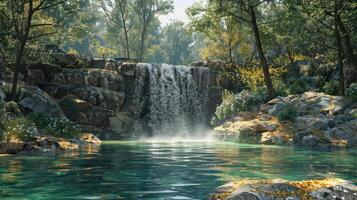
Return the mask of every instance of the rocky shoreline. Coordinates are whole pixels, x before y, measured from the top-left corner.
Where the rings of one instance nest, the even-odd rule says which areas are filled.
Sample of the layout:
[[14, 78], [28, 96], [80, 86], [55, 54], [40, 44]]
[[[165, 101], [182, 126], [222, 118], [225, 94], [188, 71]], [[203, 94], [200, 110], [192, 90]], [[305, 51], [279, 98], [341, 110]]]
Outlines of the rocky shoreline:
[[357, 147], [357, 104], [350, 101], [344, 97], [340, 96], [333, 96], [322, 93], [314, 92], [306, 92], [303, 94], [291, 95], [287, 97], [278, 97], [259, 107], [256, 112], [242, 112], [238, 113], [230, 120], [215, 128], [216, 136], [223, 140], [240, 143], [247, 143], [272, 145], [291, 145], [319, 150], [330, 150], [343, 149]]
[[81, 146], [92, 145], [99, 145], [101, 142], [97, 137], [92, 134], [86, 133], [88, 134], [82, 134], [77, 137], [74, 137], [70, 139], [61, 138], [50, 136], [36, 136], [32, 137], [26, 141], [0, 141], [0, 154], [11, 154], [22, 155], [48, 153], [52, 154], [57, 153], [69, 151], [78, 151]]
[[338, 199], [343, 200], [352, 200], [357, 199], [357, 186], [350, 182], [345, 180], [329, 178], [329, 179], [316, 180], [298, 181], [270, 180], [244, 180], [228, 183], [220, 187], [211, 195], [209, 199], [214, 200], [280, 200], [284, 199], [293, 200], [334, 200]]

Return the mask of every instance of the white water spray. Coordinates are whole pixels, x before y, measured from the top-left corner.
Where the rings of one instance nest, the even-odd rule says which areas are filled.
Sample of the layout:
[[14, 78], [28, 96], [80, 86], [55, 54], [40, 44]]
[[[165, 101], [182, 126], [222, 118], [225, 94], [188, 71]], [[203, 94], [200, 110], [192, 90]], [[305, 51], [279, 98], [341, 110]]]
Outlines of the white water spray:
[[135, 91], [133, 101], [135, 117], [143, 121], [143, 128], [156, 135], [158, 134], [163, 135], [181, 137], [185, 137], [203, 128], [208, 121], [207, 116], [207, 112], [208, 90], [210, 82], [210, 69], [203, 67], [189, 67], [180, 65], [178, 66], [163, 64], [137, 64]]

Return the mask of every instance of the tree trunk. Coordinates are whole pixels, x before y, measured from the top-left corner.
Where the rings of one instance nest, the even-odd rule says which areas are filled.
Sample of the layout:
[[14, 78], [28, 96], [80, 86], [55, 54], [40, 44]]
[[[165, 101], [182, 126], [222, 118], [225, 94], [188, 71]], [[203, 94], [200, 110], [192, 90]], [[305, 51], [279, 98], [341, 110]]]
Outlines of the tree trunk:
[[269, 71], [269, 66], [266, 59], [263, 49], [260, 36], [258, 24], [257, 24], [255, 12], [253, 7], [250, 6], [249, 8], [252, 26], [252, 29], [254, 33], [256, 44], [257, 49], [260, 61], [261, 66], [262, 64], [263, 70], [265, 83], [268, 91], [269, 100], [274, 98], [274, 89], [272, 83], [272, 82]]
[[357, 59], [354, 54], [350, 38], [350, 34], [349, 33], [345, 27], [339, 15], [337, 15], [336, 18], [336, 22], [337, 22], [339, 26], [337, 27], [340, 29], [345, 45], [345, 54], [346, 58], [345, 62], [345, 66], [343, 67], [344, 87], [347, 87], [352, 83], [357, 81]]
[[23, 38], [20, 42], [20, 46], [17, 51], [15, 66], [15, 70], [14, 74], [12, 87], [11, 92], [11, 98], [14, 102], [16, 98], [16, 93], [17, 89], [18, 79], [21, 67], [22, 67], [22, 62], [25, 46], [26, 44], [26, 40], [24, 39]]
[[338, 66], [339, 71], [340, 75], [340, 95], [344, 95], [345, 93], [345, 83], [344, 76], [343, 57], [343, 52], [341, 38], [340, 30], [339, 26], [339, 22], [340, 16], [338, 12], [337, 2], [335, 0], [335, 16], [334, 14], [335, 20], [335, 25], [334, 30], [335, 28], [335, 33], [337, 48]]
[[126, 24], [125, 13], [124, 15], [125, 9], [121, 11], [121, 15], [122, 21], [123, 26], [125, 35], [125, 47], [126, 45], [125, 49], [126, 57], [129, 58], [130, 58], [129, 40], [128, 33], [129, 32], [127, 27]]
[[5, 74], [7, 66], [7, 61], [5, 55], [1, 49], [0, 50], [0, 80], [5, 80], [6, 76], [5, 78]]
[[22, 36], [18, 38], [20, 44], [19, 45], [16, 56], [15, 69], [13, 80], [13, 82], [11, 92], [11, 99], [14, 100], [16, 99], [16, 95], [18, 80], [19, 73], [21, 69], [23, 66], [22, 64], [25, 47], [28, 39], [31, 27], [33, 12], [34, 12], [33, 7], [33, 0], [29, 0], [29, 5], [26, 24], [24, 25], [24, 29], [25, 31]]
[[146, 32], [146, 26], [144, 23], [143, 27], [144, 26], [142, 31], [141, 33], [140, 42], [139, 57], [139, 61], [142, 62], [143, 62], [144, 54], [145, 45], [145, 41], [146, 37], [145, 38]]

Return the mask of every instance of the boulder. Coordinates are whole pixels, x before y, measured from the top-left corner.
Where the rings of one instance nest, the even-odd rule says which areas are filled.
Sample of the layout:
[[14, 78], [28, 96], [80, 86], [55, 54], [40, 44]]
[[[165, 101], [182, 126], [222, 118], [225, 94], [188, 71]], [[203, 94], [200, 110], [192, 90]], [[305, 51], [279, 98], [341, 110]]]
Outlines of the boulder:
[[45, 115], [49, 117], [61, 118], [65, 117], [61, 109], [58, 105], [56, 101], [46, 93], [38, 88], [38, 87], [26, 85], [19, 85], [19, 92], [18, 103], [22, 108], [30, 110], [33, 112], [40, 113]]
[[120, 111], [124, 102], [125, 98], [125, 93], [121, 92], [118, 92], [91, 86], [85, 86], [79, 88], [73, 89], [72, 93], [82, 100], [86, 101], [92, 104], [92, 105], [101, 107], [112, 110], [116, 112]]
[[134, 77], [135, 75], [136, 68], [136, 64], [134, 63], [123, 63], [119, 68], [119, 72], [123, 73], [125, 76]]
[[295, 126], [296, 125], [297, 127], [298, 132], [300, 130], [312, 129], [325, 130], [331, 126], [332, 120], [328, 116], [321, 114], [317, 114], [319, 115], [307, 115], [299, 116], [296, 120]]
[[52, 73], [58, 73], [62, 72], [63, 69], [62, 68], [60, 65], [49, 63], [35, 63], [37, 64], [32, 64], [27, 68], [30, 70], [40, 70], [46, 75]]
[[348, 142], [348, 146], [351, 147], [357, 147], [357, 135], [355, 136], [353, 136]]
[[78, 99], [76, 96], [72, 95], [67, 95], [59, 101], [59, 105], [62, 109], [65, 114], [70, 120], [86, 125], [91, 125], [101, 127], [109, 127], [110, 123], [109, 119], [114, 116], [114, 115], [113, 111], [98, 107], [94, 106], [91, 104], [85, 101]]
[[45, 82], [46, 78], [45, 75], [42, 70], [38, 69], [30, 69], [32, 70], [28, 70], [28, 77], [27, 82], [32, 84], [36, 84], [40, 83]]
[[93, 58], [91, 62], [91, 67], [99, 69], [104, 69], [106, 67], [106, 63], [105, 59], [101, 58]]
[[111, 60], [110, 60], [106, 62], [105, 67], [104, 69], [107, 70], [111, 71], [118, 72], [120, 65], [118, 62]]
[[118, 133], [123, 133], [128, 132], [132, 130], [133, 130], [134, 126], [134, 120], [130, 117], [128, 113], [116, 113], [116, 115], [110, 118], [110, 126], [111, 130], [112, 130]]
[[24, 142], [12, 141], [10, 142], [0, 141], [0, 154], [16, 154], [22, 151], [23, 151], [24, 147], [25, 147], [25, 143]]
[[50, 136], [36, 136], [31, 138], [27, 141], [9, 141], [5, 142], [5, 141], [0, 142], [0, 154], [24, 154], [45, 153], [55, 153], [59, 151], [78, 150], [79, 146], [76, 144], [64, 139], [52, 137]]
[[82, 86], [86, 84], [85, 76], [89, 75], [88, 74], [88, 71], [79, 69], [71, 69], [65, 68], [63, 71], [63, 76], [64, 74], [66, 84], [73, 85], [77, 85]]
[[86, 85], [92, 85], [90, 86], [98, 87], [115, 91], [124, 91], [124, 80], [122, 75], [118, 73], [106, 70], [89, 70], [87, 75], [86, 78]]
[[85, 133], [81, 134], [77, 137], [73, 138], [71, 141], [78, 144], [100, 144], [101, 142], [101, 140], [97, 137], [94, 135], [90, 133]]
[[72, 68], [87, 68], [91, 66], [91, 61], [89, 58], [82, 56], [74, 54], [55, 53], [54, 52], [51, 56], [53, 61], [51, 62], [54, 64], [59, 65], [63, 67]]

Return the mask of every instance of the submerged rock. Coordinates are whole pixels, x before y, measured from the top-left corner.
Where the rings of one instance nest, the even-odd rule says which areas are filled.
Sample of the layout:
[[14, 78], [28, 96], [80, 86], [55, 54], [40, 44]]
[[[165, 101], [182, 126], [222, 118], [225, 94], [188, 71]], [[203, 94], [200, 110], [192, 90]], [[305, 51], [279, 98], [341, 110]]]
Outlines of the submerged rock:
[[337, 199], [352, 200], [357, 199], [357, 187], [348, 181], [340, 179], [325, 179], [321, 180], [295, 181], [290, 182], [282, 180], [245, 180], [229, 183], [218, 188], [213, 195], [209, 196], [211, 200], [284, 200], [282, 199], [291, 200], [318, 200], [329, 199], [333, 200]]

